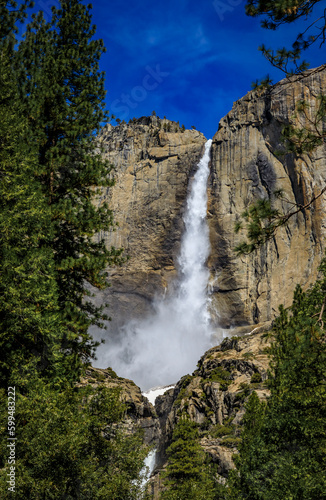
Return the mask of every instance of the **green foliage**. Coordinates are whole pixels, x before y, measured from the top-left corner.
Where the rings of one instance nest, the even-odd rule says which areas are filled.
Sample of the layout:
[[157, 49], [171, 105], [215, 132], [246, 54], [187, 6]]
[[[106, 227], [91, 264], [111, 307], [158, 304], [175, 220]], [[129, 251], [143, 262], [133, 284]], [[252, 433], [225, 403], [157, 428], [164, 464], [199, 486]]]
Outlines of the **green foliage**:
[[[106, 116], [103, 106], [104, 93], [103, 76], [98, 70], [98, 60], [103, 50], [102, 42], [94, 40], [95, 27], [91, 26], [90, 6], [86, 7], [76, 0], [62, 0], [60, 9], [53, 8], [53, 19], [46, 24], [41, 14], [35, 15], [23, 42], [15, 49], [16, 23], [24, 19], [29, 0], [18, 6], [13, 0], [0, 2], [0, 339], [0, 478], [1, 498], [70, 500], [75, 499], [131, 500], [140, 498], [140, 471], [146, 453], [140, 435], [126, 436], [120, 423], [125, 411], [116, 392], [105, 388], [75, 387], [81, 372], [92, 354], [94, 346], [87, 332], [88, 326], [101, 322], [102, 312], [87, 302], [86, 280], [94, 286], [105, 286], [104, 268], [111, 263], [118, 263], [120, 252], [106, 249], [103, 242], [96, 242], [95, 235], [101, 229], [107, 229], [113, 222], [107, 206], [96, 207], [92, 204], [99, 186], [112, 186], [110, 170], [96, 149], [95, 135], [101, 122]], [[16, 493], [8, 492], [7, 399], [4, 390], [9, 385], [16, 386]], [[104, 375], [95, 373], [96, 382], [101, 382]]]
[[[285, 223], [284, 221], [286, 217], [281, 215], [279, 211], [273, 208], [269, 199], [265, 198], [258, 200], [249, 207], [246, 211], [241, 214], [242, 219], [246, 221], [246, 229], [248, 242], [243, 242], [234, 249], [238, 255], [251, 253], [258, 247], [265, 243], [273, 237], [277, 228]], [[238, 220], [235, 226], [235, 232], [238, 233], [243, 227], [242, 221]]]
[[99, 288], [106, 285], [105, 266], [120, 261], [120, 251], [105, 248], [103, 241], [97, 242], [95, 236], [103, 228], [107, 229], [112, 223], [112, 214], [106, 205], [96, 208], [93, 202], [97, 187], [112, 185], [111, 169], [103, 160], [96, 148], [95, 133], [106, 114], [104, 108], [104, 75], [98, 71], [98, 60], [104, 49], [101, 41], [94, 40], [95, 27], [91, 25], [90, 7], [84, 7], [78, 0], [62, 1], [62, 9], [54, 9], [51, 23], [45, 23], [41, 14], [35, 15], [17, 52], [14, 46], [15, 23], [24, 19], [28, 1], [19, 7], [13, 1], [3, 2], [0, 7], [1, 18], [0, 39], [0, 105], [0, 209], [1, 213], [0, 228], [0, 309], [1, 353], [0, 384], [6, 386], [10, 377], [15, 379], [24, 366], [33, 360], [43, 375], [56, 378], [58, 383], [76, 380], [93, 353], [95, 345], [87, 331], [91, 324], [101, 324], [102, 310], [93, 306], [87, 298], [86, 281]]
[[229, 426], [217, 424], [209, 430], [209, 435], [213, 438], [218, 438], [232, 434], [233, 434], [234, 430], [234, 428], [233, 426]]
[[220, 346], [220, 350], [223, 352], [232, 349], [238, 350], [239, 337], [237, 336], [231, 336], [233, 337], [228, 337], [223, 340]]
[[[70, 378], [65, 367], [74, 365], [74, 359], [67, 356], [64, 361], [60, 346], [60, 339], [64, 334], [64, 328], [60, 320], [58, 304], [58, 289], [54, 274], [54, 259], [50, 246], [53, 233], [50, 221], [50, 212], [48, 204], [42, 195], [41, 187], [35, 178], [34, 173], [38, 166], [38, 160], [28, 125], [15, 83], [15, 75], [13, 68], [15, 53], [11, 45], [6, 37], [1, 41], [0, 66], [0, 209], [1, 216], [0, 221], [0, 387], [7, 387], [10, 381], [18, 383], [22, 367], [32, 361], [44, 373], [58, 381], [64, 376]], [[23, 15], [19, 9], [16, 14], [19, 18]]]
[[0, 4], [0, 17], [1, 21], [0, 32], [0, 42], [3, 47], [3, 44], [12, 48], [15, 41], [15, 34], [18, 32], [17, 25], [18, 22], [23, 22], [27, 16], [26, 9], [32, 6], [33, 2], [29, 0], [25, 0], [18, 5], [17, 1], [11, 0], [2, 0]]
[[263, 15], [267, 17], [262, 21], [262, 26], [266, 28], [275, 30], [280, 25], [284, 23], [290, 23], [301, 17], [309, 15], [312, 11], [313, 7], [321, 0], [310, 0], [306, 1], [296, 0], [280, 0], [275, 2], [274, 0], [247, 0], [246, 13], [251, 16]]
[[[305, 61], [299, 62], [302, 52], [308, 48], [314, 43], [319, 42], [321, 46], [325, 41], [325, 37], [326, 13], [322, 17], [314, 20], [303, 33], [298, 34], [292, 46], [292, 50], [288, 50], [284, 47], [275, 51], [266, 48], [263, 44], [259, 49], [272, 65], [284, 71], [287, 75], [298, 74], [308, 68], [308, 63]], [[246, 9], [247, 16], [263, 16], [262, 27], [267, 29], [276, 30], [280, 25], [292, 23], [303, 16], [306, 20], [312, 14], [314, 7], [321, 0], [310, 0], [306, 1], [296, 0], [281, 0], [277, 1], [271, 0], [247, 0]]]
[[174, 429], [172, 443], [167, 450], [168, 458], [168, 464], [166, 472], [163, 476], [165, 489], [161, 496], [162, 500], [210, 500], [222, 498], [223, 488], [214, 478], [214, 473], [211, 466], [207, 461], [205, 454], [199, 443], [199, 435], [197, 425], [186, 416], [183, 415]]
[[193, 377], [192, 376], [188, 374], [181, 378], [180, 383], [181, 383], [180, 390], [176, 399], [173, 404], [174, 406], [178, 406], [182, 403], [181, 402], [185, 395], [186, 391], [187, 388]]
[[204, 453], [198, 442], [199, 435], [197, 425], [187, 417], [183, 416], [179, 421], [174, 430], [172, 443], [167, 451], [169, 459], [169, 463], [167, 471], [168, 476], [172, 481], [172, 478], [176, 480], [189, 479], [197, 479], [200, 475], [200, 471], [205, 459]]
[[273, 82], [269, 75], [266, 75], [266, 77], [259, 81], [259, 80], [254, 81], [251, 86], [253, 90], [259, 90], [263, 91], [269, 88], [273, 83]]
[[242, 354], [242, 357], [245, 359], [252, 359], [254, 356], [255, 355], [251, 352], [246, 352]]
[[115, 371], [110, 367], [109, 368], [108, 366], [107, 371], [111, 377], [112, 378], [119, 378]]
[[314, 500], [325, 498], [326, 435], [325, 430], [326, 408], [326, 349], [324, 325], [325, 318], [326, 274], [326, 264], [324, 260], [321, 266], [322, 275], [311, 290], [305, 293], [297, 286], [291, 308], [287, 311], [280, 307], [280, 315], [275, 322], [274, 329], [275, 340], [271, 348], [271, 371], [268, 382], [271, 392], [267, 405], [260, 403], [255, 393], [250, 396], [244, 421], [243, 441], [239, 448], [240, 454], [236, 461], [238, 471], [231, 474], [229, 494], [229, 499], [271, 500], [277, 498]]
[[259, 372], [255, 372], [252, 376], [250, 382], [251, 383], [260, 383], [262, 380], [261, 374]]
[[253, 496], [253, 487], [250, 492], [247, 482], [249, 474], [257, 467], [259, 459], [257, 455], [255, 446], [258, 446], [261, 427], [265, 410], [265, 406], [260, 402], [257, 395], [254, 391], [249, 398], [246, 407], [246, 412], [243, 419], [244, 425], [244, 429], [241, 436], [242, 440], [238, 447], [240, 454], [234, 459], [238, 470], [230, 472], [227, 491], [227, 498], [230, 500], [251, 499], [257, 498]]
[[[118, 426], [124, 411], [117, 391], [104, 388], [92, 389], [87, 387], [57, 392], [38, 378], [30, 376], [29, 380], [24, 389], [24, 394], [18, 392], [16, 400], [16, 418], [17, 440], [16, 455], [16, 489], [14, 497], [18, 500], [46, 498], [48, 500], [72, 499], [125, 500], [138, 499], [140, 494], [139, 475], [147, 450], [141, 447], [141, 436], [135, 435], [126, 437]], [[7, 416], [3, 411], [1, 417], [1, 457], [0, 485], [3, 499], [10, 499], [14, 494], [7, 490], [8, 454], [6, 434]], [[7, 405], [4, 391], [1, 395], [1, 405]]]
[[106, 248], [103, 241], [97, 241], [96, 235], [103, 228], [107, 229], [113, 222], [111, 212], [105, 204], [98, 207], [93, 203], [94, 197], [100, 193], [99, 186], [112, 186], [111, 168], [98, 151], [95, 136], [102, 121], [108, 118], [104, 108], [104, 74], [99, 71], [99, 59], [104, 50], [102, 40], [94, 40], [95, 28], [91, 22], [90, 6], [83, 6], [79, 0], [62, 0], [60, 9], [52, 8], [52, 20], [46, 24], [41, 13], [34, 16], [19, 47], [17, 69], [22, 100], [37, 151], [38, 163], [35, 169], [35, 175], [51, 213], [49, 223], [52, 229], [51, 248], [55, 269], [60, 314], [68, 332], [61, 342], [66, 353], [77, 354], [82, 362], [87, 362], [92, 355], [95, 346], [87, 332], [90, 324], [102, 325], [101, 320], [105, 318], [101, 309], [94, 306], [84, 297], [90, 295], [85, 286], [86, 281], [99, 288], [106, 286], [106, 275], [103, 271], [107, 265], [119, 263], [121, 251]]
[[240, 388], [245, 394], [247, 397], [250, 393], [250, 385], [244, 382], [243, 381], [240, 385]]
[[[258, 48], [269, 61], [273, 66], [283, 71], [287, 76], [291, 76], [294, 74], [298, 74], [308, 69], [309, 65], [306, 61], [302, 61], [299, 65], [298, 62], [301, 56], [301, 51], [298, 47], [292, 50], [288, 50], [284, 47], [279, 49], [275, 52], [271, 49], [267, 49], [264, 44]], [[267, 76], [261, 83], [265, 82], [266, 88], [272, 84], [272, 80]], [[291, 63], [295, 67], [291, 69]]]
[[[282, 154], [291, 153], [296, 156], [311, 152], [325, 141], [326, 95], [311, 96], [314, 101], [311, 105], [306, 100], [302, 100], [297, 103], [297, 110], [292, 122], [285, 126], [282, 132], [284, 146]], [[247, 223], [246, 227], [248, 240], [240, 243], [235, 249], [238, 255], [250, 253], [273, 238], [278, 228], [287, 224], [290, 218], [310, 207], [326, 190], [326, 186], [318, 194], [314, 196], [304, 205], [294, 205], [293, 209], [284, 214], [272, 208], [272, 200], [258, 200], [252, 204], [242, 217]], [[324, 15], [310, 23], [304, 32], [298, 34], [290, 50], [284, 47], [275, 51], [262, 45], [259, 49], [272, 65], [284, 72], [286, 76], [299, 75], [295, 78], [300, 80], [300, 74], [308, 68], [307, 61], [301, 61], [302, 52], [318, 41], [320, 47], [325, 43], [326, 17], [326, 10]], [[297, 0], [280, 0], [276, 2], [271, 0], [247, 0], [246, 13], [251, 16], [263, 16], [262, 27], [275, 30], [282, 24], [289, 24], [302, 17], [307, 18], [313, 14], [314, 7], [320, 0], [303, 1]], [[268, 76], [260, 82], [258, 80], [253, 84], [253, 88], [263, 92], [267, 91], [273, 82]], [[235, 228], [236, 232], [243, 228], [242, 221], [238, 221]]]
[[227, 370], [225, 370], [222, 366], [218, 366], [210, 372], [209, 376], [207, 380], [213, 382], [218, 382], [220, 385], [220, 390], [227, 390], [227, 389], [233, 378], [231, 373]]
[[[246, 210], [241, 214], [241, 218], [247, 222], [245, 229], [242, 220], [238, 220], [235, 225], [235, 232], [237, 233], [241, 230], [246, 229], [248, 241], [243, 241], [233, 249], [239, 255], [246, 255], [251, 253], [255, 250], [259, 248], [274, 237], [278, 228], [286, 225], [290, 218], [301, 212], [303, 212], [311, 206], [326, 190], [326, 185], [318, 194], [314, 196], [304, 205], [298, 205], [294, 204], [294, 208], [285, 213], [273, 208], [271, 200], [266, 198], [257, 200]], [[282, 190], [278, 190], [273, 193], [275, 198], [282, 198]]]
[[228, 436], [226, 436], [222, 438], [221, 442], [221, 446], [225, 446], [231, 448], [238, 448], [240, 444], [242, 441], [240, 437]]
[[[251, 392], [249, 386], [244, 389], [240, 391], [235, 394], [234, 404], [235, 406], [243, 403], [247, 397], [250, 393]], [[247, 384], [246, 385], [247, 387]]]
[[311, 105], [304, 100], [297, 102], [296, 108], [297, 112], [294, 118], [296, 118], [299, 123], [301, 122], [301, 126], [295, 126], [291, 124], [285, 126], [282, 132], [284, 142], [288, 151], [300, 155], [304, 153], [309, 153], [314, 150], [317, 146], [321, 145], [325, 139], [326, 135], [325, 129], [326, 117], [326, 95], [319, 95], [316, 99], [313, 110], [311, 110]]

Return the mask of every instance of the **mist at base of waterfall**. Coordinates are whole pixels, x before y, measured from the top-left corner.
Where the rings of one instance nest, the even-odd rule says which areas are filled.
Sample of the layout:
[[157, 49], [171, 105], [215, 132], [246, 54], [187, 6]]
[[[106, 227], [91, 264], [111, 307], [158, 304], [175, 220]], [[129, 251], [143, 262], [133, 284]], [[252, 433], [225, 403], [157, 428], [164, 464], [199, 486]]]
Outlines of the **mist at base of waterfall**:
[[144, 390], [157, 386], [173, 384], [184, 375], [193, 371], [199, 358], [210, 346], [211, 333], [205, 313], [201, 318], [195, 308], [180, 311], [180, 299], [172, 300], [156, 303], [156, 314], [139, 323], [132, 322], [124, 326], [120, 332], [118, 341], [112, 340], [101, 346], [97, 353], [98, 359], [94, 366], [106, 367], [111, 366], [119, 376], [131, 379]]
[[[131, 379], [144, 390], [157, 386], [172, 384], [179, 380], [183, 375], [193, 372], [200, 356], [211, 347], [212, 333], [208, 308], [207, 286], [209, 278], [209, 273], [206, 264], [210, 251], [209, 231], [206, 220], [207, 206], [207, 181], [209, 173], [211, 139], [205, 144], [205, 151], [192, 181], [187, 201], [184, 219], [185, 229], [182, 239], [180, 253], [176, 266], [178, 270], [178, 280], [174, 284], [173, 291], [164, 298], [154, 301], [154, 313], [141, 321], [133, 321], [123, 326], [117, 336], [98, 348], [95, 366], [102, 367], [111, 366], [120, 376]], [[101, 332], [95, 332], [94, 337], [99, 338]]]

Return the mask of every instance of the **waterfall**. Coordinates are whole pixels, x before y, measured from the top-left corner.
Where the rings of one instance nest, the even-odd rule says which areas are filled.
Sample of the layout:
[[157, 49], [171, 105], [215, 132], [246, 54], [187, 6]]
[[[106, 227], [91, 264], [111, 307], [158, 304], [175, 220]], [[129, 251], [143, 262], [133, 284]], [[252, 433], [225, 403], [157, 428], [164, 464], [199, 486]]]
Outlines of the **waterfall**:
[[142, 486], [144, 487], [148, 481], [151, 475], [154, 470], [156, 462], [156, 449], [154, 449], [150, 451], [145, 459], [144, 463], [144, 467], [141, 472], [141, 474], [143, 474]]
[[211, 140], [206, 143], [204, 153], [193, 179], [187, 201], [187, 205], [184, 217], [185, 229], [182, 239], [180, 253], [178, 260], [178, 278], [171, 293], [167, 293], [165, 298], [154, 301], [155, 312], [152, 316], [141, 321], [132, 322], [125, 326], [119, 336], [119, 343], [106, 346], [107, 353], [97, 353], [101, 366], [111, 366], [121, 376], [131, 379], [144, 390], [157, 386], [168, 385], [175, 382], [182, 376], [193, 371], [199, 358], [210, 346], [211, 331], [210, 327], [207, 296], [207, 286], [209, 275], [206, 262], [210, 252], [209, 233], [206, 220], [207, 204], [207, 181], [209, 174], [209, 167]]
[[185, 231], [182, 240], [180, 255], [178, 260], [180, 268], [180, 287], [179, 292], [176, 298], [176, 304], [180, 313], [185, 315], [184, 320], [189, 326], [193, 322], [199, 322], [203, 325], [208, 325], [209, 319], [207, 307], [206, 289], [209, 277], [209, 272], [206, 266], [206, 261], [210, 252], [210, 246], [208, 226], [206, 221], [207, 203], [207, 182], [209, 174], [209, 168], [211, 140], [208, 140], [205, 146], [205, 151], [203, 156], [198, 165], [187, 201], [187, 209], [184, 217], [185, 227]]

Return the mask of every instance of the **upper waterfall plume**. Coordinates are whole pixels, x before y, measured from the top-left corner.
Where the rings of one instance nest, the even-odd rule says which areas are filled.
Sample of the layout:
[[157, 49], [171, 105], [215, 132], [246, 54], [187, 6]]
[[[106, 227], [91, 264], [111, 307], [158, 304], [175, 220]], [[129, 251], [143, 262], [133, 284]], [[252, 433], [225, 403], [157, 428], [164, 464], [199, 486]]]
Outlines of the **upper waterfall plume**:
[[187, 201], [187, 209], [184, 217], [185, 227], [185, 231], [183, 236], [180, 254], [178, 261], [180, 268], [180, 286], [178, 295], [176, 300], [179, 304], [179, 310], [195, 321], [199, 320], [204, 324], [208, 323], [208, 316], [206, 294], [206, 289], [209, 276], [209, 272], [206, 266], [206, 261], [210, 252], [210, 244], [208, 227], [206, 223], [207, 201], [207, 181], [209, 174], [210, 151], [212, 140], [208, 140], [205, 146], [205, 151], [203, 156], [198, 165]]
[[207, 285], [209, 274], [206, 263], [210, 250], [208, 227], [206, 222], [207, 202], [207, 182], [209, 170], [211, 139], [205, 145], [205, 150], [191, 184], [184, 218], [185, 228], [181, 243], [181, 248], [178, 260], [178, 280], [173, 287], [173, 291], [167, 293], [165, 298], [155, 301], [155, 313], [141, 321], [134, 321], [124, 326], [117, 341], [109, 341], [98, 353], [98, 366], [111, 366], [121, 376], [132, 379], [144, 390], [159, 385], [165, 385], [175, 382], [183, 375], [194, 370], [198, 359], [210, 346], [210, 329], [207, 302]]

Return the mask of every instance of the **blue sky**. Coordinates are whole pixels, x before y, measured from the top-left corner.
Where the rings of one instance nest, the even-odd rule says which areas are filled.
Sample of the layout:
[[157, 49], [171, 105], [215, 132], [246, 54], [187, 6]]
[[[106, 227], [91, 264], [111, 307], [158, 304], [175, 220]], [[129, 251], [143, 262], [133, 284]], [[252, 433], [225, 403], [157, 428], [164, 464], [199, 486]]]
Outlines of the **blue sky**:
[[[257, 49], [262, 42], [271, 47], [290, 46], [296, 34], [305, 23], [289, 25], [275, 32], [261, 29], [259, 19], [245, 16], [245, 0], [163, 0], [150, 1], [146, 0], [93, 0], [93, 20], [97, 27], [97, 36], [103, 39], [107, 50], [101, 60], [101, 69], [106, 72], [107, 106], [111, 113], [124, 120], [151, 114], [154, 109], [158, 116], [177, 121], [189, 128], [193, 125], [209, 139], [217, 131], [219, 120], [232, 108], [232, 103], [250, 91], [252, 81], [264, 77], [268, 72], [276, 82], [284, 76], [278, 71], [273, 69]], [[325, 48], [320, 49], [316, 47], [305, 54], [312, 68], [325, 62], [324, 54]], [[57, 1], [45, 0], [36, 0], [36, 9], [48, 11], [50, 5], [57, 5]]]

